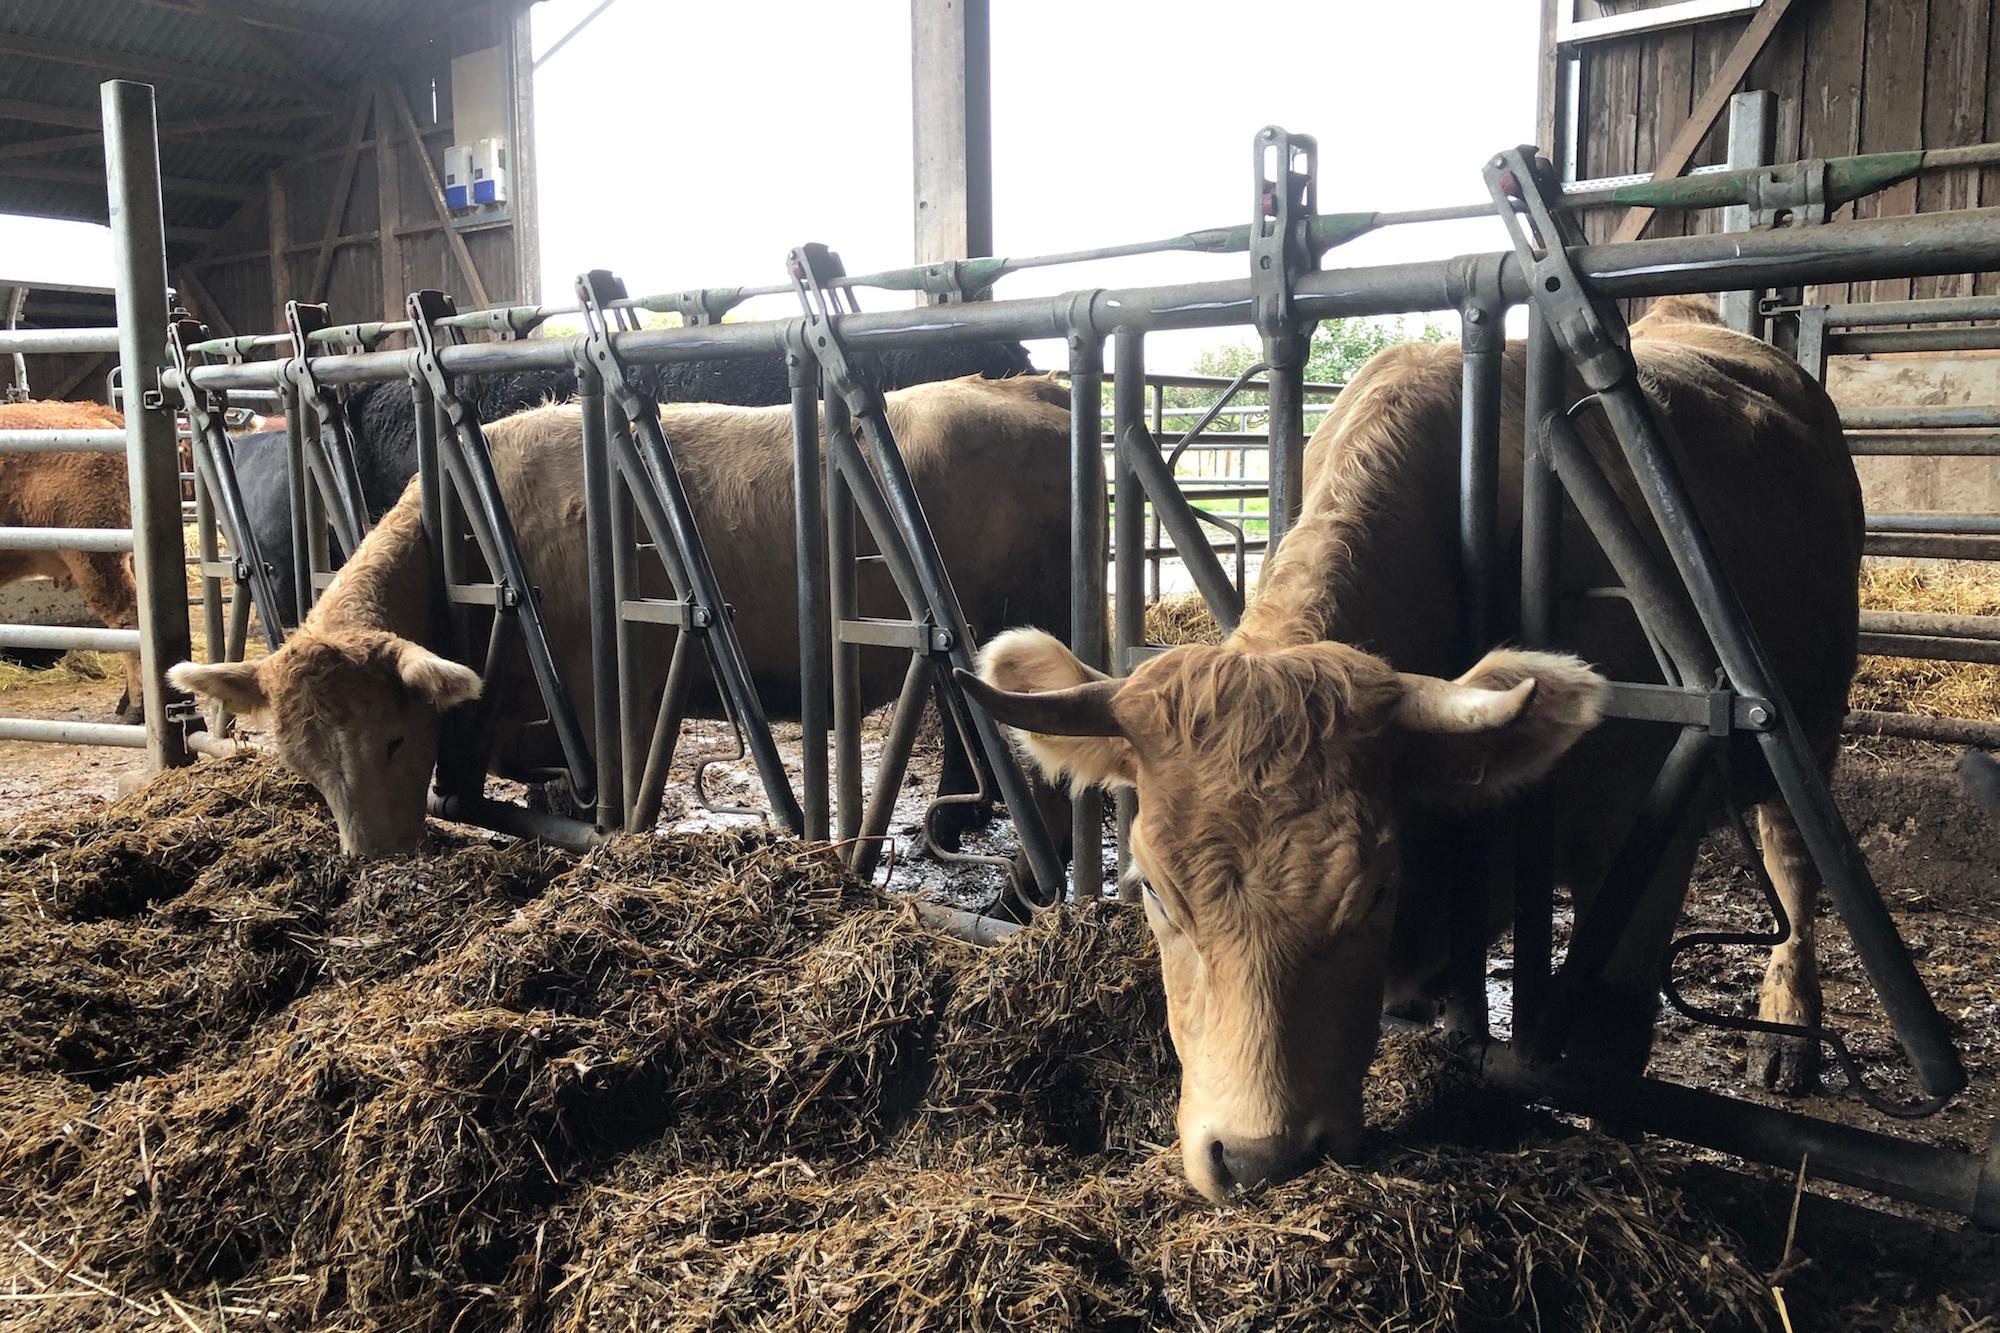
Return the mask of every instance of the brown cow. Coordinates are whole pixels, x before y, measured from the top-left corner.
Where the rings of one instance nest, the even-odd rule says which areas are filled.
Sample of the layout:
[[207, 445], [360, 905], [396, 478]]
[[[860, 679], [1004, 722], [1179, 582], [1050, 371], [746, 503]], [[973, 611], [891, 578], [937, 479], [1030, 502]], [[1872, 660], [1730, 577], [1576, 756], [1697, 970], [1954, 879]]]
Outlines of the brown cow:
[[[1563, 645], [1581, 656], [1498, 650], [1453, 680], [1460, 595], [1456, 532], [1461, 361], [1457, 346], [1422, 343], [1383, 351], [1356, 377], [1310, 442], [1304, 516], [1273, 558], [1256, 602], [1223, 645], [1176, 647], [1121, 679], [1100, 678], [1045, 634], [1014, 631], [988, 645], [975, 689], [1045, 773], [1138, 791], [1131, 853], [1148, 883], [1145, 909], [1160, 947], [1173, 1041], [1184, 1065], [1179, 1120], [1188, 1177], [1210, 1197], [1294, 1173], [1319, 1153], [1350, 1154], [1361, 1135], [1361, 1089], [1384, 1001], [1436, 995], [1467, 824], [1546, 775], [1559, 818], [1558, 875], [1584, 906], [1594, 895], [1671, 738], [1659, 726], [1599, 721], [1606, 690], [1586, 659], [1620, 680], [1661, 679], [1629, 608], [1599, 597], [1564, 605]], [[1862, 527], [1859, 489], [1832, 403], [1790, 358], [1717, 324], [1711, 308], [1674, 301], [1635, 326], [1634, 349], [1653, 400], [1684, 441], [1688, 476], [1714, 541], [1806, 733], [1830, 767], [1855, 659]], [[1636, 1070], [1649, 1053], [1660, 960], [1684, 895], [1701, 821], [1679, 831], [1601, 988], [1578, 1005], [1571, 1050]], [[1811, 1021], [1819, 1010], [1810, 907], [1818, 887], [1791, 818], [1775, 801], [1760, 808], [1765, 858], [1799, 934], [1773, 957], [1761, 1006], [1764, 1017]], [[1502, 493], [1513, 497], [1503, 531], [1518, 530], [1523, 354], [1518, 344], [1507, 353]], [[1616, 582], [1572, 515], [1562, 545], [1566, 591]], [[1593, 415], [1578, 426], [1634, 513], [1641, 513], [1630, 474]], [[1753, 749], [1732, 766], [1739, 802], [1768, 801], [1768, 778]], [[1497, 935], [1511, 907], [1496, 897], [1486, 926]]]
[[[29, 454], [0, 454], [0, 526], [129, 528], [130, 498], [123, 454], [65, 452]], [[0, 551], [0, 585], [45, 574], [61, 585], [75, 584], [93, 612], [110, 628], [135, 628], [138, 624], [138, 596], [129, 554], [53, 550], [45, 551]], [[95, 402], [34, 402], [0, 404], [0, 429], [123, 429], [122, 414]], [[122, 717], [137, 717], [142, 707], [138, 653], [126, 653], [126, 688], [117, 708]]]
[[[422, 837], [425, 788], [436, 758], [439, 712], [477, 693], [479, 677], [432, 652], [431, 571], [414, 483], [351, 558], [295, 636], [258, 664], [174, 667], [174, 684], [218, 699], [236, 713], [269, 715], [278, 754], [325, 795], [349, 853], [379, 855], [410, 850]], [[973, 376], [887, 394], [889, 415], [969, 620], [975, 625], [1068, 624], [1068, 393], [1046, 375], [992, 381]], [[660, 414], [765, 706], [776, 716], [798, 707], [798, 650], [789, 409], [663, 404]], [[580, 409], [573, 403], [529, 411], [486, 428], [500, 480], [563, 672], [588, 735], [592, 716]], [[548, 763], [557, 756], [527, 747], [547, 731], [522, 733], [543, 712], [539, 696], [519, 661], [487, 686], [501, 705], [493, 718], [491, 759], [497, 770]], [[862, 653], [863, 700], [872, 705], [895, 697], [907, 662], [896, 653]], [[900, 615], [902, 604], [877, 561], [860, 570], [861, 614]], [[659, 653], [640, 662], [655, 708], [668, 659]], [[657, 561], [647, 559], [648, 594], [669, 595]]]

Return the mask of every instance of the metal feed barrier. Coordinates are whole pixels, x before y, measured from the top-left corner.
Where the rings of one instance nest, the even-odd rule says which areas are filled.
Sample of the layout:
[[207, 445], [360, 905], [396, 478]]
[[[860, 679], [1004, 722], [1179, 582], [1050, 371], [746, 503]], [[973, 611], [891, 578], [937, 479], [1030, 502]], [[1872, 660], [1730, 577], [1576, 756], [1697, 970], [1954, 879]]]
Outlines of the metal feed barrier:
[[[450, 606], [490, 611], [489, 656], [510, 617], [532, 645], [537, 592], [526, 584], [476, 421], [452, 392], [456, 376], [576, 367], [589, 410], [583, 439], [598, 723], [586, 761], [573, 734], [563, 744], [569, 780], [597, 797], [594, 820], [567, 818], [486, 799], [483, 776], [441, 768], [441, 811], [509, 830], [585, 845], [645, 807], [644, 792], [606, 800], [607, 778], [654, 770], [675, 725], [670, 685], [648, 741], [626, 679], [634, 615], [693, 629], [727, 620], [727, 592], [700, 577], [701, 537], [674, 479], [673, 441], [644, 423], [649, 407], [615, 391], [624, 367], [738, 357], [784, 357], [792, 386], [804, 735], [803, 801], [768, 750], [751, 743], [775, 816], [826, 839], [836, 814], [858, 860], [907, 750], [921, 690], [908, 687], [871, 803], [860, 799], [858, 718], [847, 662], [863, 643], [908, 653], [911, 682], [967, 665], [972, 644], [878, 395], [848, 369], [854, 355], [926, 343], [1063, 337], [1070, 348], [1073, 648], [1089, 664], [1125, 671], [1141, 660], [1149, 508], [1225, 629], [1243, 604], [1148, 423], [1143, 337], [1154, 330], [1252, 325], [1269, 364], [1272, 539], [1297, 516], [1302, 490], [1304, 336], [1319, 319], [1456, 309], [1464, 321], [1465, 378], [1460, 527], [1466, 661], [1500, 637], [1499, 396], [1504, 313], [1530, 304], [1530, 454], [1523, 484], [1523, 638], [1558, 643], [1552, 534], [1564, 490], [1592, 520], [1594, 486], [1553, 412], [1565, 362], [1582, 374], [1611, 423], [1673, 561], [1659, 566], [1600, 512], [1590, 523], [1682, 684], [1619, 683], [1612, 714], [1677, 729], [1678, 741], [1622, 864], [1646, 870], [1658, 824], [1681, 808], [1715, 744], [1749, 734], [1780, 785], [1930, 1104], [1891, 1111], [1929, 1111], [1964, 1085], [1962, 1067], [1697, 524], [1686, 520], [1684, 489], [1603, 299], [2000, 269], [2000, 210], [1974, 210], [1594, 247], [1575, 245], [1545, 165], [1512, 151], [1487, 164], [1493, 206], [1515, 230], [1516, 251], [1400, 265], [1322, 270], [1328, 249], [1374, 226], [1447, 214], [1318, 216], [1313, 141], [1271, 128], [1257, 138], [1253, 222], [1144, 244], [1022, 260], [979, 260], [848, 277], [823, 247], [793, 251], [789, 284], [624, 298], [597, 274], [584, 277], [590, 332], [570, 339], [524, 339], [558, 308], [458, 312], [437, 292], [412, 295], [409, 321], [313, 329], [288, 361], [194, 362], [229, 350], [198, 339], [159, 381], [166, 392], [284, 391], [302, 363], [319, 386], [408, 382], [418, 411], [420, 472], [433, 542], [477, 554], [487, 573], [444, 559]], [[1577, 1066], [1563, 1055], [1563, 1005], [1622, 937], [1640, 873], [1617, 879], [1578, 923], [1568, 959], [1552, 968], [1546, 820], [1530, 812], [1519, 824], [1514, 1043], [1489, 1035], [1483, 1005], [1483, 931], [1457, 933], [1447, 1017], [1466, 1053], [1491, 1080], [1535, 1097], [1791, 1168], [1807, 1153], [1814, 1174], [2000, 1223], [1997, 1157], [1906, 1141], [1704, 1092]], [[1248, 278], [1014, 300], [966, 301], [1009, 271], [1118, 253], [1186, 249], [1244, 252]], [[1908, 162], [1845, 159], [1653, 185], [1641, 202], [1669, 208], [1772, 203], [1787, 181], [1827, 199], [1925, 168], [1917, 154]], [[1034, 897], [1050, 902], [1066, 890], [1062, 863], [992, 722], [947, 691], [948, 720], [975, 742], [1027, 850]], [[842, 600], [854, 553], [849, 505], [876, 538], [910, 610], [905, 620], [861, 621]], [[1106, 507], [1097, 491], [1105, 340], [1113, 339], [1117, 624], [1106, 637]], [[638, 608], [618, 565], [642, 554], [626, 504], [637, 504], [656, 558], [681, 567], [674, 600]], [[803, 317], [722, 324], [720, 314], [750, 294], [794, 293]], [[919, 311], [860, 312], [858, 288], [925, 292], [939, 303]], [[1762, 1027], [1831, 1047], [1857, 1090], [1879, 1103], [1833, 1031]], [[567, 686], [540, 661], [537, 679], [559, 734]], [[636, 309], [683, 312], [680, 329], [614, 327]], [[1095, 846], [1099, 826], [1092, 802], [1078, 800], [1075, 832]], [[1084, 857], [1074, 891], [1097, 895], [1101, 867]], [[295, 393], [286, 402], [295, 437], [307, 407]], [[389, 335], [412, 337], [413, 349], [380, 350]], [[828, 431], [823, 463], [817, 418], [824, 399]], [[472, 331], [502, 334], [504, 342], [458, 341]]]

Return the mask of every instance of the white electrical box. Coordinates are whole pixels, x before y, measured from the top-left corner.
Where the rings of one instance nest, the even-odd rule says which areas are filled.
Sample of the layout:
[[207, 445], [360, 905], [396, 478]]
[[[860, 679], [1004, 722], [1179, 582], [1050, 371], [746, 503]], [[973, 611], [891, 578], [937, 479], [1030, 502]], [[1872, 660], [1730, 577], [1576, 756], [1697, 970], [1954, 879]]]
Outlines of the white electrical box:
[[454, 210], [472, 207], [473, 149], [465, 146], [453, 145], [446, 148], [444, 189], [447, 207]]
[[471, 181], [472, 203], [476, 205], [495, 205], [507, 203], [508, 196], [506, 139], [498, 137], [478, 139], [471, 147]]

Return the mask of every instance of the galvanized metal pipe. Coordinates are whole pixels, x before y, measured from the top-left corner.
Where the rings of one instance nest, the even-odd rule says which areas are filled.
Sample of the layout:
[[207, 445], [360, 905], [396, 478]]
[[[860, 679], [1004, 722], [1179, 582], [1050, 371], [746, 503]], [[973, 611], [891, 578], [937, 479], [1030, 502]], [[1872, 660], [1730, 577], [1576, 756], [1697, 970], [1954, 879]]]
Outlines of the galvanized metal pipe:
[[106, 652], [139, 652], [141, 647], [139, 630], [53, 625], [0, 624], [0, 648], [97, 651]]
[[1843, 728], [1849, 735], [1874, 736], [1994, 749], [2000, 749], [2000, 723], [1887, 711], [1862, 710], [1847, 713]]
[[[1095, 670], [1109, 671], [1106, 582], [1108, 517], [1103, 455], [1098, 442], [1102, 416], [1103, 344], [1095, 329], [1077, 328], [1068, 339], [1071, 401], [1070, 458], [1071, 512], [1070, 645], [1079, 660]], [[1078, 901], [1094, 901], [1103, 895], [1102, 835], [1103, 795], [1095, 786], [1072, 791], [1072, 893]]]
[[2000, 405], [1955, 405], [1951, 406], [1859, 407], [1842, 409], [1841, 424], [1848, 430], [1932, 430], [1962, 428], [1988, 428], [2000, 426]]
[[0, 717], [0, 740], [141, 749], [149, 748], [148, 727], [137, 725]]
[[2000, 640], [2000, 616], [1978, 615], [1961, 615], [1863, 610], [1860, 617], [1861, 632], [1882, 635], [1931, 635], [1984, 640]]
[[603, 410], [604, 397], [602, 377], [595, 368], [585, 363], [577, 367], [586, 537], [586, 570], [592, 658], [593, 752], [597, 784], [596, 825], [602, 831], [624, 826], [625, 801], [619, 743], [620, 735], [617, 642], [617, 622], [621, 614], [612, 573], [613, 524], [612, 513], [613, 474]]
[[1961, 638], [1929, 635], [1891, 634], [1862, 632], [1858, 638], [1859, 651], [1864, 654], [1923, 660], [1992, 664], [2000, 664], [2000, 643], [1989, 639]]
[[[1145, 594], [1143, 552], [1145, 541], [1145, 497], [1132, 464], [1135, 452], [1120, 447], [1113, 472], [1115, 535], [1114, 548], [1115, 627], [1111, 655], [1113, 675], [1128, 675], [1136, 663], [1129, 654], [1144, 643]], [[1145, 406], [1144, 333], [1135, 327], [1118, 328], [1114, 344], [1114, 416], [1116, 432], [1122, 435], [1128, 425], [1142, 420]], [[1120, 787], [1114, 797], [1117, 819], [1117, 861], [1121, 882], [1130, 860], [1130, 828], [1136, 813], [1136, 799], [1130, 788]]]
[[1864, 538], [1864, 553], [1869, 556], [1932, 559], [2000, 560], [2000, 538], [1975, 536], [1867, 533]]
[[434, 817], [453, 822], [467, 823], [517, 837], [539, 841], [578, 852], [590, 851], [606, 839], [589, 823], [510, 803], [492, 800], [483, 796], [445, 795], [433, 792], [428, 800], [428, 811]]
[[793, 346], [786, 353], [793, 449], [794, 530], [799, 646], [802, 805], [806, 839], [823, 842], [831, 833], [831, 798], [828, 746], [832, 692], [832, 626], [827, 566], [822, 556], [827, 547], [826, 486], [819, 422], [819, 379], [817, 364], [803, 346]]
[[[59, 328], [55, 329], [0, 329], [0, 354], [52, 355], [109, 353], [120, 350], [120, 328]], [[136, 158], [127, 158], [129, 163], [143, 168], [143, 162]], [[113, 169], [107, 157], [107, 176]], [[134, 128], [134, 133], [143, 132], [143, 126]], [[164, 332], [164, 309], [161, 327]]]
[[[913, 654], [878, 757], [877, 770], [853, 854], [854, 873], [864, 881], [871, 878], [880, 857], [926, 703], [931, 687], [933, 669], [927, 656]], [[941, 726], [950, 727], [950, 719], [941, 719]]]
[[636, 790], [631, 793], [629, 827], [636, 832], [650, 831], [657, 824], [668, 778], [686, 716], [696, 665], [701, 655], [694, 635], [683, 629], [676, 634], [651, 737], [646, 750]]
[[121, 553], [135, 550], [134, 528], [86, 528], [0, 527], [0, 551], [35, 551], [66, 550], [97, 553]]
[[1855, 457], [1886, 456], [1909, 457], [2000, 457], [2000, 431], [1968, 431], [1960, 433], [1925, 431], [1883, 432], [1848, 433], [1846, 437], [1850, 454]]
[[1861, 302], [1828, 305], [1825, 310], [1827, 325], [1834, 330], [1892, 325], [2000, 320], [2000, 296], [1983, 295], [1979, 296], [1915, 299], [1907, 301]]
[[[861, 689], [858, 645], [835, 636], [833, 627], [859, 616], [855, 508], [844, 467], [835, 459], [825, 468], [827, 567], [829, 571], [829, 627], [834, 745], [833, 788], [834, 826], [838, 839], [845, 844], [858, 837], [862, 821]], [[829, 391], [824, 399], [825, 435], [828, 442], [852, 430], [846, 405], [837, 393]]]
[[2000, 327], [1987, 326], [1966, 328], [1927, 328], [1903, 330], [1828, 334], [1824, 341], [1827, 354], [1833, 356], [1852, 356], [1900, 353], [1974, 351], [2000, 348]]
[[[126, 403], [127, 469], [133, 527], [116, 549], [133, 549], [139, 604], [142, 692], [146, 747], [155, 770], [189, 763], [180, 725], [170, 717], [171, 688], [166, 681], [167, 668], [190, 657], [178, 460], [173, 413], [135, 401]], [[114, 245], [116, 338], [89, 350], [118, 350], [122, 382], [134, 388], [150, 383], [163, 358], [168, 288], [154, 96], [149, 85], [113, 80], [100, 89], [109, 216]]]
[[0, 429], [0, 454], [30, 454], [70, 452], [122, 453], [126, 451], [126, 435], [123, 430], [111, 429]]
[[1869, 514], [1865, 516], [1865, 531], [1872, 533], [1932, 533], [1977, 536], [2000, 536], [2000, 515], [1938, 513], [1902, 514]]

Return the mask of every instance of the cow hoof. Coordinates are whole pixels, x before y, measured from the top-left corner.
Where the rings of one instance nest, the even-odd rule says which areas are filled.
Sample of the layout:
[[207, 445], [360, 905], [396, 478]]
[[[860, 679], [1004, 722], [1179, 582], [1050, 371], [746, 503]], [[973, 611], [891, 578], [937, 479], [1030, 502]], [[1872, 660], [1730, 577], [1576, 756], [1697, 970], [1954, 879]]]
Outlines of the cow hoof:
[[986, 826], [994, 817], [990, 803], [955, 802], [932, 808], [927, 817], [927, 830], [930, 840], [938, 847], [951, 853], [959, 850], [964, 834], [972, 829]]
[[1819, 1088], [1820, 1056], [1819, 1043], [1802, 1037], [1763, 1033], [1751, 1033], [1747, 1044], [1747, 1070], [1750, 1081], [1766, 1089], [1786, 1095], [1798, 1096], [1812, 1093]]
[[135, 703], [128, 691], [122, 692], [114, 711], [115, 718], [122, 723], [139, 724], [144, 722], [143, 700]]

